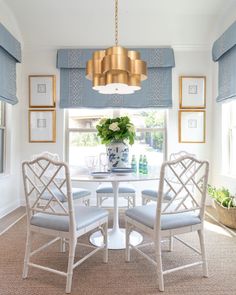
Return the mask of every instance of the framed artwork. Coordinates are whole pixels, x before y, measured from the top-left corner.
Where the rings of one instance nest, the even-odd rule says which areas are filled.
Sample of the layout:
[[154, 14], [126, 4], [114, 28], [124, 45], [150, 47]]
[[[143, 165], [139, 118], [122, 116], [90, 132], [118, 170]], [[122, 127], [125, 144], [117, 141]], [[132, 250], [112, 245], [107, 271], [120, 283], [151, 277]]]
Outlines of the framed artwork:
[[29, 142], [33, 143], [46, 142], [55, 142], [56, 140], [56, 111], [54, 110], [29, 110]]
[[206, 107], [206, 77], [204, 76], [181, 76], [180, 79], [180, 108], [185, 109], [202, 109]]
[[50, 108], [55, 107], [56, 103], [56, 79], [54, 75], [30, 75], [29, 78], [29, 107], [32, 108]]
[[179, 142], [182, 143], [205, 143], [206, 115], [205, 111], [201, 110], [180, 110], [179, 113]]

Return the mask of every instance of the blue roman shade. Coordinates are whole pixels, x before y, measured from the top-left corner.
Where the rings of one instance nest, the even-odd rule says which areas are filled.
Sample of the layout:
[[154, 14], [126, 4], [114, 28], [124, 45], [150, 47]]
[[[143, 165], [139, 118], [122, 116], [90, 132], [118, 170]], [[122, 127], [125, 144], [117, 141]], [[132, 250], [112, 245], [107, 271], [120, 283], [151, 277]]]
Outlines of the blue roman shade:
[[92, 89], [91, 81], [87, 80], [85, 77], [86, 62], [91, 59], [93, 52], [98, 49], [59, 49], [57, 55], [57, 67], [60, 68], [60, 108], [80, 108], [82, 107], [89, 108], [147, 108], [151, 107], [158, 108], [172, 108], [172, 69], [175, 65], [173, 48], [135, 48], [134, 49], [140, 51], [142, 60], [147, 61], [148, 73], [148, 79], [142, 82], [142, 89], [133, 94], [125, 95], [108, 95], [100, 94]]
[[21, 46], [19, 42], [14, 38], [4, 26], [0, 22], [0, 100], [11, 104], [15, 104], [19, 101], [16, 96], [16, 63], [21, 62]]
[[218, 39], [214, 42], [212, 52], [213, 60], [219, 63], [218, 80], [218, 91], [217, 102], [224, 101], [231, 99], [236, 99], [236, 20]]

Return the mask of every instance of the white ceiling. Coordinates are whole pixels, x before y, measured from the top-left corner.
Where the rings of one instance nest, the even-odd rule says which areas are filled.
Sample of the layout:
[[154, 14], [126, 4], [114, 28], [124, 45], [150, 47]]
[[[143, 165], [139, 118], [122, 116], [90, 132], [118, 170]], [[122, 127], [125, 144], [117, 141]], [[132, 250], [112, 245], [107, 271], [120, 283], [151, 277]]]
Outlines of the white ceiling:
[[[213, 39], [213, 33], [218, 19], [222, 17], [236, 2], [236, 0], [119, 0], [120, 14], [120, 44], [127, 46], [144, 46], [167, 45], [185, 47], [210, 47]], [[69, 47], [78, 46], [82, 47], [91, 46], [104, 46], [113, 45], [114, 41], [114, 0], [2, 0], [7, 4], [16, 17], [22, 33], [25, 47]]]

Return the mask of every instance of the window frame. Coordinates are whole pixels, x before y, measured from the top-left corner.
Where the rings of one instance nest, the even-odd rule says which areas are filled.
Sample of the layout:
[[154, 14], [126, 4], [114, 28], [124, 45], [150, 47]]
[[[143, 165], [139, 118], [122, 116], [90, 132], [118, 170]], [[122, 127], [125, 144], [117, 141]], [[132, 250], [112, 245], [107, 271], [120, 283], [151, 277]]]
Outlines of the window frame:
[[[69, 164], [69, 143], [70, 133], [73, 132], [83, 132], [90, 133], [97, 132], [96, 128], [69, 128], [69, 109], [68, 109], [66, 110], [65, 111], [65, 159]], [[148, 128], [136, 128], [136, 132], [149, 132], [162, 131], [164, 139], [163, 140], [164, 145], [163, 150], [163, 160], [166, 161], [167, 159], [167, 111], [165, 108], [164, 113], [164, 127], [162, 128], [158, 127]], [[121, 114], [120, 109], [112, 109], [113, 115], [113, 117], [117, 117], [122, 115]]]
[[[3, 171], [0, 171], [0, 176], [3, 176], [6, 172], [6, 103], [1, 101], [0, 100], [1, 108], [1, 115], [0, 126], [0, 130], [3, 130], [3, 153], [2, 157], [3, 161], [2, 168], [3, 166]], [[1, 159], [1, 155], [0, 157]]]
[[[231, 177], [235, 179], [236, 177], [236, 167], [232, 166], [233, 161], [232, 160], [232, 150], [233, 152], [232, 145], [233, 139], [232, 137], [233, 129], [236, 129], [236, 124], [234, 127], [233, 124], [233, 116], [235, 116], [236, 117], [236, 113], [235, 109], [236, 105], [236, 101], [230, 101], [230, 102], [223, 104], [222, 105], [222, 134], [221, 138], [222, 154], [221, 165], [222, 175], [228, 176]], [[236, 122], [236, 118], [234, 119]]]

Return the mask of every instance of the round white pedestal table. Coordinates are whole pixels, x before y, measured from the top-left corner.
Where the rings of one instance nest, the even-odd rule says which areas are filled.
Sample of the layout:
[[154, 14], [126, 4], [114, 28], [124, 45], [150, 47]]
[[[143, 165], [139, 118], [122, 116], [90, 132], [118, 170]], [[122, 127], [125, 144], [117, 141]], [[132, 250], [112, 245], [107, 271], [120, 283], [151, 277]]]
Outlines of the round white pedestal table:
[[[135, 182], [155, 180], [159, 179], [159, 173], [145, 175], [133, 174], [129, 174], [121, 175], [112, 173], [103, 178], [97, 178], [90, 175], [77, 175], [72, 177], [72, 181], [81, 182], [108, 182], [112, 184], [114, 196], [113, 226], [112, 229], [108, 229], [108, 249], [118, 250], [119, 249], [125, 249], [125, 229], [119, 227], [119, 213], [118, 200], [119, 184], [122, 182]], [[90, 236], [90, 241], [93, 245], [98, 246], [103, 246], [103, 237], [100, 231], [97, 231]], [[133, 246], [137, 245], [141, 243], [143, 239], [142, 235], [134, 230], [130, 236], [130, 241]]]

